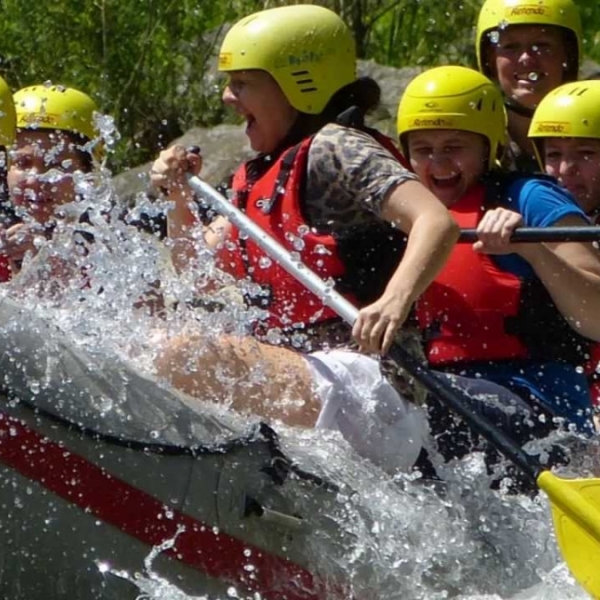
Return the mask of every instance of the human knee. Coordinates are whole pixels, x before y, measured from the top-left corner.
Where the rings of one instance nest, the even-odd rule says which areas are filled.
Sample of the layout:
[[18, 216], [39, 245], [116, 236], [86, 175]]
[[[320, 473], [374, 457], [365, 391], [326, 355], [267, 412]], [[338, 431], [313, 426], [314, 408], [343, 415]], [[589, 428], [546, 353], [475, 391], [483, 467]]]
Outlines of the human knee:
[[158, 375], [166, 378], [172, 381], [175, 376], [183, 371], [188, 372], [194, 369], [198, 358], [196, 349], [203, 346], [198, 341], [185, 335], [181, 335], [169, 339], [162, 345], [158, 351], [155, 361], [155, 367]]

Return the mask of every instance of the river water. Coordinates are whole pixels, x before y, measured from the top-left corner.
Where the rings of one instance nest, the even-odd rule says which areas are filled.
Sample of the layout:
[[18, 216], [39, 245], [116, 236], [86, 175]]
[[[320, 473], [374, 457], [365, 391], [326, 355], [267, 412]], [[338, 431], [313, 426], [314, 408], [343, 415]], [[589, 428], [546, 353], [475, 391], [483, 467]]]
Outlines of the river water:
[[[333, 433], [295, 430], [276, 425], [285, 453], [313, 466], [318, 475], [339, 485], [336, 501], [344, 508], [345, 519], [338, 524], [355, 542], [336, 563], [319, 546], [318, 534], [309, 551], [321, 572], [342, 572], [352, 585], [354, 597], [417, 600], [572, 600], [588, 598], [570, 575], [556, 546], [548, 503], [541, 494], [533, 498], [489, 490], [490, 478], [479, 454], [448, 465], [438, 464], [444, 484], [425, 485], [413, 476], [389, 477], [361, 460]], [[54, 241], [24, 267], [25, 276], [13, 281], [4, 292], [36, 307], [37, 312], [58, 325], [75, 342], [91, 352], [111, 352], [149, 374], [160, 339], [180, 331], [242, 332], [250, 315], [237, 301], [240, 292], [225, 279], [225, 291], [216, 295], [224, 307], [218, 312], [188, 306], [192, 298], [216, 299], [214, 294], [202, 292], [202, 283], [218, 275], [207, 251], [182, 274], [176, 277], [158, 240], [116, 219], [107, 227], [103, 213], [116, 210], [109, 178], [79, 178], [77, 185], [84, 200], [66, 210], [76, 214], [87, 211], [94, 240], [85, 256], [78, 253], [73, 243], [75, 227], [67, 225], [58, 226]], [[118, 565], [98, 565], [108, 573], [134, 581], [140, 591], [140, 599], [194, 600], [152, 570], [152, 559], [172, 542], [165, 540], [165, 546], [154, 550], [137, 573], [121, 571]], [[48, 257], [62, 257], [76, 265], [75, 271], [85, 272], [85, 286], [79, 281], [59, 289], [38, 283]], [[137, 302], [158, 280], [169, 309], [160, 319]], [[591, 454], [599, 449], [594, 441], [583, 452], [580, 448], [567, 475], [589, 475], [595, 468]], [[261, 599], [260, 594], [246, 595], [232, 586], [219, 600], [230, 598]], [[198, 596], [194, 599], [217, 600], [214, 596]]]

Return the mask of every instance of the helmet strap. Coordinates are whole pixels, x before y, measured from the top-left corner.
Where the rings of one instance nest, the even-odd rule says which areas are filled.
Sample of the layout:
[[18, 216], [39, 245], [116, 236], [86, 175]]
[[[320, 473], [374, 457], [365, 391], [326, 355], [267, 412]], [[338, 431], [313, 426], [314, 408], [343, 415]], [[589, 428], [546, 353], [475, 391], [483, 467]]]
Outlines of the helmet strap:
[[508, 110], [520, 116], [528, 118], [532, 118], [534, 114], [535, 110], [526, 107], [518, 103], [511, 99], [505, 98], [504, 104], [507, 109]]

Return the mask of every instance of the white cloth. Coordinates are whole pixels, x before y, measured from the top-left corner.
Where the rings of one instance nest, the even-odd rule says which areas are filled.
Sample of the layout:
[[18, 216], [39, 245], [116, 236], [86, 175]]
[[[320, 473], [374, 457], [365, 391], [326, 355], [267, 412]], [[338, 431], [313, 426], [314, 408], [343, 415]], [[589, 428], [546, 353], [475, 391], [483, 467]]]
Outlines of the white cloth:
[[381, 372], [378, 361], [368, 356], [345, 350], [338, 349], [326, 352], [322, 351], [312, 353], [305, 357], [310, 367], [314, 389], [323, 404], [315, 427], [339, 431], [357, 453], [373, 462], [389, 473], [408, 470], [417, 459], [428, 431], [426, 417], [422, 409], [402, 398]]

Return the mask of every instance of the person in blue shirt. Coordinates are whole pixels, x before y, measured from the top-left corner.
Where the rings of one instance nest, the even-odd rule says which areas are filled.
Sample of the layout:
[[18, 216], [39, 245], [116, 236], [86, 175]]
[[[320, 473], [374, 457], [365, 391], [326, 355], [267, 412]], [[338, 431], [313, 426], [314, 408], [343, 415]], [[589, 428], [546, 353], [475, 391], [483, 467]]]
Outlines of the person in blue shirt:
[[[559, 87], [545, 97], [535, 111], [529, 132], [529, 136], [533, 143], [540, 168], [550, 175], [555, 177], [560, 184], [571, 193], [593, 224], [600, 224], [600, 104], [597, 100], [600, 96], [600, 80], [593, 79], [568, 83]], [[600, 344], [595, 344], [591, 349], [586, 371], [594, 407], [596, 428], [600, 432], [600, 373], [597, 368], [600, 363]]]
[[[474, 395], [473, 407], [486, 412], [521, 443], [543, 436], [556, 427], [566, 427], [582, 433], [592, 433], [590, 397], [581, 367], [589, 344], [600, 339], [600, 259], [591, 245], [580, 243], [511, 244], [510, 236], [519, 226], [540, 227], [586, 225], [587, 217], [571, 196], [548, 177], [504, 172], [497, 167], [506, 139], [506, 115], [500, 93], [486, 76], [465, 67], [449, 66], [431, 69], [417, 76], [406, 89], [398, 108], [398, 133], [403, 152], [421, 181], [445, 204], [461, 228], [477, 228], [478, 240], [474, 245], [458, 244], [438, 277], [418, 301], [417, 318], [426, 337], [428, 361], [435, 369], [450, 374], [456, 383]], [[470, 445], [455, 432], [443, 411], [432, 418], [433, 433], [447, 442], [441, 445], [446, 456], [460, 455]]]

